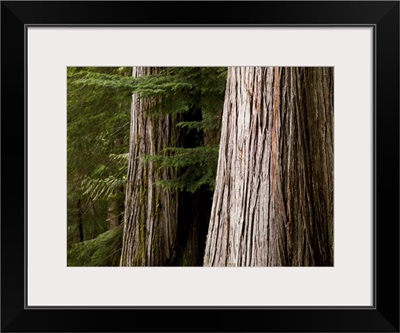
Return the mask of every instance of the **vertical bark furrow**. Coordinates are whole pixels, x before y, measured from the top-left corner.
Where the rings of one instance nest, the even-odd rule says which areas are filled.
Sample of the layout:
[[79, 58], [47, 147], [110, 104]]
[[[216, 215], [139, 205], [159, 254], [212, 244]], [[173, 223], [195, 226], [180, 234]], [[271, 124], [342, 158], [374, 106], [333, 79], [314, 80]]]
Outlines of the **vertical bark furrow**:
[[[175, 254], [177, 214], [176, 191], [164, 189], [155, 186], [158, 181], [170, 179], [172, 170], [161, 170], [154, 166], [153, 162], [144, 162], [144, 156], [158, 154], [165, 148], [169, 147], [174, 139], [171, 130], [173, 121], [170, 115], [164, 115], [160, 112], [156, 113], [155, 109], [160, 108], [160, 102], [154, 98], [140, 98], [134, 93], [132, 102], [130, 145], [124, 221], [123, 245], [120, 265], [125, 266], [162, 266], [168, 264], [173, 258]], [[137, 77], [145, 75], [156, 74], [159, 69], [151, 67], [134, 67], [132, 76]]]
[[[333, 72], [332, 68], [292, 68], [264, 67], [248, 68], [229, 68], [223, 118], [219, 161], [216, 186], [204, 260], [206, 266], [234, 265], [239, 266], [280, 266], [333, 265]], [[229, 231], [224, 229], [227, 224]]]

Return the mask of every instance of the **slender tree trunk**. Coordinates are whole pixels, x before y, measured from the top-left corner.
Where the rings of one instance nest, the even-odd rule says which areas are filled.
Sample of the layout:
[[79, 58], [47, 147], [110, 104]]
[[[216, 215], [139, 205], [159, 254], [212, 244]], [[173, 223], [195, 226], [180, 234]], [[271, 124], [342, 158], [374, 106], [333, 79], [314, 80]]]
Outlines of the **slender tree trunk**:
[[[108, 229], [110, 230], [114, 229], [120, 225], [122, 221], [121, 222], [121, 217], [124, 211], [124, 204], [123, 199], [125, 191], [124, 186], [121, 186], [118, 192], [121, 192], [116, 195], [108, 199], [107, 206], [107, 215]], [[124, 142], [123, 138], [117, 138], [114, 143], [114, 147], [119, 150], [124, 146]]]
[[120, 225], [120, 205], [118, 201], [119, 200], [111, 199], [108, 202], [107, 213], [108, 229], [110, 230], [114, 229]]
[[78, 199], [77, 206], [78, 227], [78, 236], [79, 242], [83, 242], [84, 240], [83, 222], [83, 215], [82, 208], [81, 199]]
[[[175, 122], [170, 115], [163, 115], [159, 112], [155, 112], [154, 108], [159, 107], [160, 102], [153, 98], [140, 98], [134, 93], [132, 105], [129, 162], [125, 206], [123, 242], [120, 265], [125, 266], [159, 266], [168, 265], [175, 256], [177, 219], [177, 195], [176, 191], [164, 189], [160, 186], [156, 186], [156, 182], [172, 178], [173, 171], [166, 168], [161, 169], [152, 162], [143, 161], [144, 155], [155, 155], [167, 147], [173, 146], [176, 139], [174, 135]], [[136, 77], [155, 73], [158, 69], [153, 67], [135, 67], [132, 75]]]
[[204, 259], [204, 266], [284, 266], [333, 265], [333, 68], [229, 67], [224, 109], [216, 185]]

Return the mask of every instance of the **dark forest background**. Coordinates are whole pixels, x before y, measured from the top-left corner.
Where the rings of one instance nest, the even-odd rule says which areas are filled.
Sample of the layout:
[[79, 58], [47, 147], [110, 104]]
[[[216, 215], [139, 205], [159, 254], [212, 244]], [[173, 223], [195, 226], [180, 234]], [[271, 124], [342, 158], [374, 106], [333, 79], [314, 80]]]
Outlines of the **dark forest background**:
[[333, 151], [333, 67], [68, 67], [67, 72], [68, 111], [67, 116], [67, 163], [68, 177], [67, 266], [333, 266], [333, 190], [334, 186]]
[[[163, 109], [148, 110], [150, 114], [160, 112], [174, 116], [179, 148], [176, 143], [159, 154], [143, 156], [146, 161], [153, 162], [160, 167], [167, 166], [176, 170], [176, 175], [167, 181], [162, 181], [155, 185], [178, 191], [181, 199], [181, 215], [192, 217], [195, 207], [190, 207], [194, 197], [198, 197], [199, 205], [203, 205], [203, 212], [199, 212], [201, 221], [198, 232], [199, 249], [195, 259], [189, 260], [191, 264], [201, 265], [203, 256], [217, 165], [219, 137], [226, 81], [227, 68], [207, 67], [163, 68], [155, 75], [137, 78], [132, 77], [132, 67], [69, 67], [67, 71], [68, 85], [67, 141], [68, 181], [68, 222], [67, 227], [68, 266], [112, 266], [119, 265], [122, 242], [124, 207], [128, 164], [132, 93], [137, 93], [146, 98], [158, 98], [163, 100]], [[175, 264], [181, 265], [185, 259], [181, 258]], [[190, 231], [181, 228], [180, 233], [184, 234]]]

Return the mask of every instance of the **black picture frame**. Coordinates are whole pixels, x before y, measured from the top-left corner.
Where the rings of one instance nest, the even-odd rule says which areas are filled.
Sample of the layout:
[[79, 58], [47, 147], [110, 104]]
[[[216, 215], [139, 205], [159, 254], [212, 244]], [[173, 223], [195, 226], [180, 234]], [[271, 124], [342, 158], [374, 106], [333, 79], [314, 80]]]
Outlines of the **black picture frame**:
[[[1, 1], [1, 178], [2, 182], [1, 217], [1, 331], [6, 332], [114, 332], [138, 331], [149, 332], [189, 331], [342, 332], [399, 332], [399, 1], [231, 1], [182, 1], [178, 2], [132, 1]], [[372, 26], [374, 31], [374, 201], [374, 305], [370, 307], [216, 307], [164, 307], [118, 308], [107, 307], [91, 308], [80, 307], [31, 308], [26, 306], [26, 273], [25, 252], [27, 241], [25, 230], [27, 201], [26, 128], [26, 30], [29, 25], [92, 25], [119, 25], [214, 26], [261, 26], [280, 25], [303, 26]]]

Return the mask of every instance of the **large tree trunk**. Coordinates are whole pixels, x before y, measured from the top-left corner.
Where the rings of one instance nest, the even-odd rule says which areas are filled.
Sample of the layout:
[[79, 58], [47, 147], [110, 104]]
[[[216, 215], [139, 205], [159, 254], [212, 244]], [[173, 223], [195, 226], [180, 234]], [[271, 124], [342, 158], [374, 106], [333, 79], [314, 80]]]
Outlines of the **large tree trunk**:
[[[160, 108], [160, 102], [154, 98], [140, 98], [134, 93], [132, 105], [130, 143], [128, 174], [125, 205], [123, 244], [120, 265], [125, 266], [159, 266], [168, 265], [174, 258], [176, 254], [177, 220], [177, 192], [172, 190], [164, 189], [160, 186], [156, 186], [156, 182], [173, 178], [173, 171], [165, 168], [161, 169], [152, 162], [143, 161], [144, 156], [157, 154], [167, 147], [175, 146], [176, 137], [174, 135], [175, 123], [170, 115], [164, 115], [160, 112], [155, 112], [154, 108]], [[135, 67], [132, 75], [136, 77], [155, 73], [158, 69], [153, 67]]]
[[204, 266], [310, 266], [333, 265], [333, 68], [229, 67], [222, 127], [217, 177], [204, 260]]

